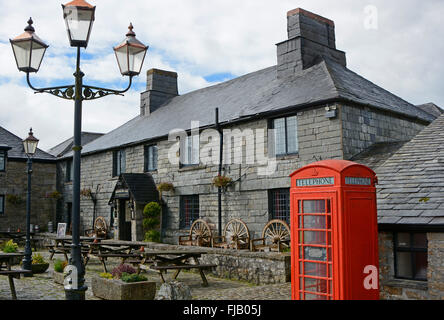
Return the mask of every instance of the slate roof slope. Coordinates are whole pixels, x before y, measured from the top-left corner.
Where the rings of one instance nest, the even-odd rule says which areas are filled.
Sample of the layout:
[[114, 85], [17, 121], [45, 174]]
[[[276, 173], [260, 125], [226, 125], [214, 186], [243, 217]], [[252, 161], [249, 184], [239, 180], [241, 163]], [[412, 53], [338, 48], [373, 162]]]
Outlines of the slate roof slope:
[[433, 103], [425, 103], [427, 104], [418, 105], [417, 107], [424, 111], [437, 117], [444, 113], [444, 110], [443, 110], [435, 104]]
[[409, 224], [444, 225], [444, 115], [441, 116], [406, 144], [380, 167], [376, 169], [379, 182], [378, 189], [378, 222], [382, 224]]
[[[60, 157], [71, 151], [73, 144], [73, 137], [72, 137], [54, 147], [47, 151], [50, 154], [56, 157]], [[100, 137], [104, 135], [103, 133], [82, 132], [81, 134], [81, 138], [82, 146], [83, 146]]]
[[364, 165], [370, 168], [375, 171], [392, 156], [404, 145], [405, 145], [406, 141], [401, 142], [386, 142], [376, 143], [364, 151], [352, 157], [350, 161], [356, 162]]
[[[19, 159], [28, 159], [24, 151], [23, 143], [23, 139], [15, 135], [9, 131], [4, 128], [0, 126], [0, 144], [8, 146], [12, 148], [8, 151], [8, 158]], [[32, 160], [57, 160], [53, 156], [40, 149], [37, 148], [36, 152]]]
[[82, 153], [87, 154], [140, 142], [165, 136], [173, 129], [190, 129], [191, 121], [200, 121], [200, 127], [214, 125], [214, 109], [218, 106], [220, 122], [227, 122], [262, 114], [288, 109], [298, 110], [310, 104], [323, 103], [327, 101], [342, 100], [364, 104], [381, 109], [399, 113], [431, 122], [434, 117], [340, 65], [329, 60], [323, 60], [317, 64], [294, 75], [288, 82], [276, 78], [276, 66], [271, 67], [213, 86], [195, 91], [173, 98], [148, 116], [144, 117], [138, 116], [116, 129], [90, 143], [82, 149]]

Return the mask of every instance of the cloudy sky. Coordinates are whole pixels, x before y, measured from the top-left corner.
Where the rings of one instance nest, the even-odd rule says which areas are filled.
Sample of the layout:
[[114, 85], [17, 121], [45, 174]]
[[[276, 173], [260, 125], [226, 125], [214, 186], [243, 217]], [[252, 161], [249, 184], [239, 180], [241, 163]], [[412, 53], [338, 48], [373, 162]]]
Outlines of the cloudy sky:
[[[442, 23], [444, 12], [444, 0], [394, 0], [390, 1], [376, 0], [361, 1], [353, 0], [185, 0], [136, 0], [131, 2], [116, 0], [90, 0], [91, 4], [96, 5], [96, 18], [88, 48], [83, 53], [81, 67], [85, 74], [84, 82], [91, 85], [119, 88], [126, 87], [126, 79], [120, 75], [112, 48], [124, 38], [128, 24], [132, 22], [138, 39], [150, 46], [141, 74], [132, 89], [124, 97], [114, 96], [83, 103], [83, 131], [106, 133], [139, 114], [139, 93], [145, 89], [146, 70], [154, 68], [176, 71], [179, 75], [179, 90], [182, 94], [276, 64], [276, 44], [286, 39], [286, 12], [298, 6], [336, 21], [336, 47], [346, 52], [348, 68], [414, 104], [433, 102], [444, 108], [444, 58], [444, 34]], [[0, 126], [24, 138], [31, 126], [40, 142], [39, 147], [45, 151], [73, 135], [73, 103], [47, 94], [35, 94], [27, 87], [24, 74], [17, 70], [9, 40], [22, 33], [29, 16], [33, 18], [37, 35], [50, 45], [39, 72], [31, 78], [35, 86], [72, 84], [75, 64], [74, 49], [69, 46], [63, 20], [60, 0], [31, 1], [27, 0], [0, 0]]]

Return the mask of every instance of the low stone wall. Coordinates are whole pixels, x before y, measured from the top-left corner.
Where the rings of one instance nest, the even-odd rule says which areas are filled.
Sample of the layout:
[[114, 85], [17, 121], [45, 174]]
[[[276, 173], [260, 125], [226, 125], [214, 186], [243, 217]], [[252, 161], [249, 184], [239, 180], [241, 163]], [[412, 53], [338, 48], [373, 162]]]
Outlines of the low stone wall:
[[289, 253], [261, 252], [240, 251], [215, 248], [202, 248], [163, 244], [151, 243], [142, 243], [147, 249], [170, 250], [197, 250], [202, 249], [208, 252], [199, 259], [202, 264], [216, 264], [217, 267], [211, 269], [211, 273], [215, 276], [222, 278], [245, 281], [256, 284], [269, 284], [291, 282], [291, 257]]

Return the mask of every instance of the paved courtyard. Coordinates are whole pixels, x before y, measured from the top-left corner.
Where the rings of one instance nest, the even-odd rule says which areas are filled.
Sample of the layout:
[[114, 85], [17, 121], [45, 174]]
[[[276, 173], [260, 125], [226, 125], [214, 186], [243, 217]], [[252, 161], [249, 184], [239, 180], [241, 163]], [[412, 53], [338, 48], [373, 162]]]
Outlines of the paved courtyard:
[[[201, 285], [202, 283], [199, 274], [190, 272], [181, 272], [178, 277], [178, 281], [182, 282], [190, 287], [193, 299], [198, 300], [290, 300], [291, 296], [290, 289], [290, 283], [260, 286], [244, 282], [217, 278], [207, 274], [209, 286], [205, 288]], [[65, 295], [63, 286], [55, 283], [52, 278], [53, 266], [53, 261], [50, 261], [50, 266], [47, 272], [43, 274], [38, 274], [31, 278], [14, 279], [17, 293], [18, 300], [65, 300]], [[100, 300], [93, 296], [91, 288], [91, 279], [103, 271], [98, 258], [92, 257], [88, 264], [85, 277], [88, 288], [86, 295], [86, 300]], [[0, 276], [0, 300], [10, 300], [11, 296], [7, 277]], [[154, 273], [145, 273], [149, 280], [156, 282], [159, 288], [161, 284], [160, 277]], [[107, 263], [108, 270], [111, 270], [120, 263], [120, 259], [109, 259]], [[48, 252], [39, 252], [48, 260]], [[170, 271], [166, 276], [167, 280], [174, 274]], [[62, 259], [62, 255], [56, 256], [55, 259], [59, 258]]]

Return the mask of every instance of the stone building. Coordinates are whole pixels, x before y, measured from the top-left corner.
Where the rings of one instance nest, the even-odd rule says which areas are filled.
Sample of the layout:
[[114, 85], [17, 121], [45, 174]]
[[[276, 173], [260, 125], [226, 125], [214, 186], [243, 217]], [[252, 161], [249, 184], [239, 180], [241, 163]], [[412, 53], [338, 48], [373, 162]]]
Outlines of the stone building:
[[[27, 178], [27, 157], [24, 151], [22, 139], [0, 126], [0, 230], [6, 230], [9, 228], [13, 231], [18, 229], [25, 230], [26, 226], [26, 220]], [[49, 154], [39, 149], [38, 148], [33, 159], [31, 217], [31, 224], [40, 226], [41, 231], [45, 229], [49, 221], [55, 221], [55, 208], [57, 200], [53, 193], [56, 189], [56, 158]]]
[[[441, 116], [410, 141], [406, 143], [387, 160], [375, 168], [379, 180], [377, 197], [378, 212], [380, 263], [382, 297], [398, 299], [444, 299], [444, 196], [443, 192], [444, 186], [444, 115]], [[366, 159], [362, 158], [360, 162], [366, 163]]]
[[[242, 76], [210, 87], [179, 95], [176, 72], [153, 69], [147, 72], [147, 89], [141, 94], [140, 115], [112, 131], [83, 146], [81, 188], [90, 191], [91, 197], [81, 198], [81, 221], [83, 229], [90, 229], [96, 216], [106, 217], [115, 239], [130, 240], [143, 240], [142, 215], [144, 202], [139, 199], [156, 199], [157, 195], [154, 186], [163, 183], [172, 183], [174, 190], [162, 194], [163, 206], [162, 237], [164, 242], [177, 243], [179, 235], [187, 234], [191, 224], [196, 218], [204, 218], [218, 227], [218, 190], [211, 181], [218, 175], [219, 141], [218, 128], [223, 130], [223, 157], [222, 174], [233, 180], [222, 195], [222, 228], [231, 218], [241, 218], [247, 225], [253, 238], [260, 236], [263, 228], [270, 219], [278, 218], [289, 221], [289, 174], [309, 163], [322, 159], [342, 159], [366, 162], [375, 169], [433, 121], [437, 117], [381, 88], [347, 68], [346, 53], [335, 48], [335, 22], [301, 9], [295, 9], [287, 13], [288, 39], [277, 44], [277, 65]], [[61, 216], [66, 216], [69, 210], [70, 182], [65, 179], [73, 155], [70, 151], [58, 158], [58, 185], [64, 196]], [[381, 232], [381, 244], [384, 251], [384, 240], [390, 241], [390, 233]], [[381, 251], [382, 264], [390, 263], [385, 253]], [[215, 120], [216, 107], [219, 113], [219, 127]], [[143, 191], [136, 195], [134, 190]]]

